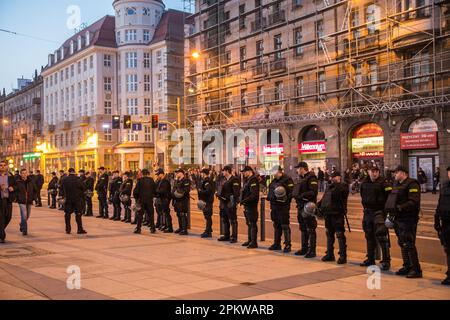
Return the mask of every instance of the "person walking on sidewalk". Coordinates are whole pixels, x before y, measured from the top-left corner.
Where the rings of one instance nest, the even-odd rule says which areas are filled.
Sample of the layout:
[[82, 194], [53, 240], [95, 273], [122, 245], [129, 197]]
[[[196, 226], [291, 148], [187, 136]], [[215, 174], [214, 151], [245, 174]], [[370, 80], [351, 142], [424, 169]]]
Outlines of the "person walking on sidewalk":
[[15, 179], [8, 171], [8, 163], [5, 161], [0, 161], [0, 184], [1, 190], [0, 213], [0, 243], [5, 243], [6, 235], [6, 228], [11, 221], [12, 213], [12, 203], [14, 199], [15, 187]]
[[417, 179], [420, 185], [421, 191], [421, 193], [426, 193], [427, 191], [427, 183], [428, 179], [426, 174], [421, 167], [420, 169], [419, 167], [417, 175]]
[[20, 209], [21, 218], [20, 227], [20, 231], [24, 236], [28, 235], [28, 221], [30, 217], [31, 211], [31, 207], [36, 198], [37, 187], [32, 179], [28, 175], [27, 169], [20, 169], [20, 179], [17, 180], [16, 185], [16, 199]]
[[64, 208], [65, 216], [66, 233], [69, 234], [71, 233], [71, 214], [75, 212], [75, 217], [77, 225], [77, 234], [86, 234], [87, 232], [83, 229], [82, 222], [82, 215], [84, 202], [81, 200], [84, 198], [84, 194], [86, 190], [86, 186], [82, 181], [76, 174], [75, 169], [71, 168], [69, 170], [69, 175], [63, 180], [62, 185], [62, 197], [64, 198], [65, 202]]
[[44, 184], [44, 177], [41, 173], [40, 170], [36, 170], [36, 174], [34, 179], [36, 186], [37, 190], [36, 191], [36, 202], [35, 200], [36, 207], [42, 207], [41, 192], [42, 188]]

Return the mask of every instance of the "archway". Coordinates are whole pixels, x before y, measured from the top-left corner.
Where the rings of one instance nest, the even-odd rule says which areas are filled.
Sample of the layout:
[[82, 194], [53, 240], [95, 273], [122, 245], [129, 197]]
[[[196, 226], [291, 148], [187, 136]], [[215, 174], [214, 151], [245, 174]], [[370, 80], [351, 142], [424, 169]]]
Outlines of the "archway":
[[326, 168], [326, 147], [325, 132], [319, 126], [315, 125], [310, 126], [306, 127], [299, 133], [298, 140], [299, 145], [298, 149], [299, 155], [299, 162], [303, 161], [308, 163], [309, 168], [315, 171], [319, 168], [324, 169]]
[[377, 123], [365, 123], [358, 126], [352, 131], [350, 140], [352, 164], [362, 167], [366, 167], [370, 165], [375, 165], [382, 169], [384, 168], [384, 133], [382, 128]]

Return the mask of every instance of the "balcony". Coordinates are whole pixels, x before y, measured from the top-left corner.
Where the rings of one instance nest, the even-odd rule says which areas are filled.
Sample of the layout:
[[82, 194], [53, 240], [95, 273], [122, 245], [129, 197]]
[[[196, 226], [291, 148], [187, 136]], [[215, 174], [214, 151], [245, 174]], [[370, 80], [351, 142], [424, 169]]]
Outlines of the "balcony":
[[270, 71], [271, 73], [278, 72], [285, 72], [286, 70], [286, 59], [282, 58], [283, 59], [278, 59], [270, 62]]
[[62, 127], [63, 130], [70, 130], [71, 128], [72, 121], [64, 121]]
[[285, 11], [283, 10], [281, 10], [269, 15], [268, 24], [270, 26], [280, 23], [285, 22], [286, 20]]
[[256, 19], [255, 21], [251, 22], [251, 31], [252, 33], [257, 31], [261, 31], [266, 24], [266, 18], [264, 17], [265, 18]]
[[34, 105], [41, 105], [41, 98], [33, 98], [32, 103]]
[[34, 113], [32, 116], [32, 120], [35, 121], [40, 121], [41, 119], [41, 113]]
[[56, 128], [56, 126], [54, 125], [48, 125], [48, 132], [51, 133], [55, 132]]
[[430, 38], [430, 36], [424, 32], [432, 32], [433, 28], [433, 23], [431, 18], [422, 18], [420, 19], [410, 19], [400, 22], [393, 27], [392, 34], [392, 38], [393, 42], [400, 45], [407, 44], [413, 44], [420, 40]]
[[80, 126], [88, 126], [90, 123], [90, 117], [88, 116], [82, 116], [80, 119]]
[[265, 76], [267, 73], [267, 63], [262, 63], [264, 64], [257, 64], [253, 69], [253, 75], [254, 77], [258, 77]]

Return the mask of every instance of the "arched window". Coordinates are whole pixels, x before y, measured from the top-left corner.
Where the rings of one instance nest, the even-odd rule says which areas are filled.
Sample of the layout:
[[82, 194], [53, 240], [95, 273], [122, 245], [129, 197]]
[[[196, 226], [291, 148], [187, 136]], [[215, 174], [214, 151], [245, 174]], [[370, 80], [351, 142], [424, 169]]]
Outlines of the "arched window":
[[88, 46], [90, 45], [90, 34], [88, 30], [85, 35], [85, 45]]

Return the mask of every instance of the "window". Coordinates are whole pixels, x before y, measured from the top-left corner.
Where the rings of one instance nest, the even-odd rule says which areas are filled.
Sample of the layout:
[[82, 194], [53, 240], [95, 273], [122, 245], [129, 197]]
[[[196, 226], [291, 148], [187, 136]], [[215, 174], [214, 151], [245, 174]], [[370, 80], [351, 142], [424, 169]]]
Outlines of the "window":
[[82, 65], [80, 60], [77, 65], [78, 74], [81, 74], [82, 70]]
[[91, 55], [89, 59], [90, 61], [90, 69], [93, 69], [94, 65], [94, 57], [92, 56]]
[[148, 30], [144, 30], [143, 33], [143, 41], [145, 42], [149, 42], [150, 40], [150, 31]]
[[66, 68], [65, 71], [65, 80], [68, 80], [69, 78], [69, 68]]
[[85, 45], [88, 46], [90, 45], [90, 35], [89, 30], [87, 33], [86, 31], [85, 38]]
[[247, 113], [247, 108], [245, 108], [247, 105], [247, 89], [241, 89], [241, 93], [240, 97], [241, 103], [241, 113]]
[[150, 68], [150, 53], [144, 53], [144, 68]]
[[325, 71], [324, 73], [323, 71], [318, 73], [319, 89], [319, 94], [325, 94], [326, 92], [326, 80]]
[[149, 115], [153, 114], [151, 112], [151, 100], [147, 98], [145, 98], [144, 101], [144, 115]]
[[126, 78], [127, 84], [126, 82], [127, 88], [127, 92], [136, 92], [138, 89], [138, 84], [137, 75], [135, 74], [130, 74], [132, 75], [127, 75]]
[[240, 14], [239, 23], [239, 29], [241, 30], [246, 28], [246, 17], [244, 16], [245, 12], [245, 4], [243, 4], [239, 6], [239, 16]]
[[127, 52], [126, 55], [126, 68], [137, 68], [137, 52]]
[[110, 141], [108, 142], [112, 141], [112, 129], [110, 128], [103, 128], [104, 138], [105, 141]]
[[107, 115], [111, 115], [112, 113], [112, 102], [110, 101], [105, 101], [104, 104], [104, 114]]
[[157, 75], [157, 86], [159, 89], [162, 88], [163, 84], [162, 78], [162, 74], [160, 73], [158, 74]]
[[72, 103], [73, 105], [73, 101], [75, 98], [75, 88], [73, 84], [71, 87], [71, 95]]
[[70, 54], [73, 54], [74, 52], [74, 43], [72, 40], [70, 43]]
[[82, 45], [82, 40], [81, 36], [78, 36], [77, 47], [78, 52], [80, 49], [81, 51]]
[[111, 67], [111, 55], [107, 54], [105, 54], [104, 57], [104, 66], [107, 67]]
[[150, 75], [144, 75], [144, 91], [149, 92], [150, 90], [150, 80], [151, 82], [150, 77], [151, 79]]
[[108, 92], [111, 92], [112, 90], [112, 79], [109, 77], [105, 77], [104, 80], [104, 90]]
[[56, 72], [54, 76], [55, 84], [55, 86], [58, 82], [58, 75]]
[[[374, 60], [368, 62], [369, 75], [368, 76], [370, 84], [376, 84], [378, 81], [378, 77], [377, 64], [378, 63]], [[378, 86], [372, 86], [371, 89], [372, 91], [376, 91], [377, 87]]]
[[78, 97], [80, 98], [82, 95], [82, 86], [81, 82], [79, 83], [78, 84], [78, 91], [77, 89], [78, 93]]
[[149, 8], [143, 8], [143, 15], [146, 16], [151, 16], [151, 9]]
[[359, 24], [359, 11], [356, 7], [355, 9], [353, 9], [351, 16], [351, 25], [353, 29], [352, 33], [353, 37], [353, 38], [357, 39], [360, 37], [360, 33], [358, 28]]
[[240, 65], [241, 71], [243, 71], [247, 69], [247, 60], [246, 62], [247, 56], [246, 48], [245, 46], [240, 48], [240, 59], [241, 63]]
[[138, 141], [138, 133], [131, 130], [128, 130], [127, 135], [127, 139], [128, 137], [127, 141], [130, 142], [134, 142]]
[[125, 41], [128, 42], [133, 41], [137, 41], [137, 30], [133, 29], [135, 30], [126, 30], [125, 33]]
[[151, 142], [152, 140], [152, 130], [151, 126], [144, 126], [144, 138], [146, 142]]
[[302, 40], [302, 27], [299, 27], [294, 30], [294, 43], [296, 46], [294, 49], [295, 55], [297, 56], [301, 56], [303, 53], [303, 47], [301, 46]]
[[372, 5], [367, 6], [366, 13], [366, 17], [367, 29], [369, 34], [374, 34], [376, 31], [376, 13], [378, 10], [378, 6], [374, 4], [370, 4]]
[[[295, 81], [296, 81], [296, 91], [295, 93], [297, 97], [301, 97], [304, 96], [304, 81], [303, 76], [299, 76], [301, 77], [297, 77]], [[303, 101], [303, 99], [299, 99], [296, 101]]]
[[75, 71], [75, 66], [73, 65], [71, 65], [71, 77], [74, 77], [75, 72], [74, 69]]
[[120, 44], [121, 40], [121, 32], [119, 31], [117, 31], [116, 36], [116, 40], [117, 44]]
[[128, 115], [138, 115], [138, 99], [127, 99], [127, 107]]
[[85, 79], [83, 83], [84, 91], [84, 92], [85, 97], [88, 93], [88, 84], [86, 80]]
[[[279, 34], [274, 36], [274, 51], [281, 50], [282, 46], [281, 34]], [[275, 60], [280, 60], [282, 57], [282, 53], [279, 51], [275, 53]]]
[[261, 65], [263, 62], [263, 52], [264, 50], [263, 45], [263, 41], [261, 40], [262, 41], [257, 41], [256, 46], [256, 47], [257, 65]]
[[161, 64], [162, 60], [162, 54], [160, 50], [159, 49], [156, 53], [156, 62], [157, 64]]
[[303, 6], [302, 5], [303, 0], [293, 0], [293, 9], [296, 9]]
[[84, 59], [83, 62], [83, 67], [84, 65], [83, 71], [86, 72], [88, 67], [88, 63], [87, 59]]
[[276, 83], [275, 81], [275, 86], [274, 99], [275, 101], [282, 100], [283, 98], [283, 93], [282, 95], [283, 87], [283, 82], [281, 81], [277, 81]]
[[60, 81], [63, 82], [64, 80], [64, 71], [63, 69], [60, 73]]
[[91, 78], [90, 81], [90, 91], [92, 95], [94, 92], [94, 78]]
[[257, 103], [259, 104], [264, 102], [264, 97], [263, 88], [262, 86], [258, 86], [257, 89]]
[[136, 15], [136, 8], [134, 7], [127, 7], [125, 10], [125, 15], [131, 16], [132, 15]]

